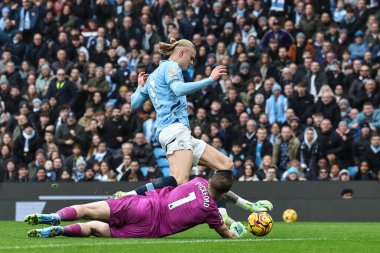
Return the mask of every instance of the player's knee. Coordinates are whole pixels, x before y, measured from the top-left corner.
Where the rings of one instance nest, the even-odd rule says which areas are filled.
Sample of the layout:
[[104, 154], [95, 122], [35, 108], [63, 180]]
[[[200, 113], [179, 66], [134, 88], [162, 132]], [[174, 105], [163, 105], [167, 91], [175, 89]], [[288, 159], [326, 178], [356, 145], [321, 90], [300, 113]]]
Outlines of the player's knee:
[[178, 177], [176, 178], [177, 184], [177, 185], [181, 185], [188, 182], [189, 180], [189, 178], [187, 177]]
[[81, 232], [81, 236], [87, 237], [91, 235], [91, 225], [88, 223], [78, 223], [79, 226], [80, 224]]
[[234, 167], [234, 164], [231, 159], [228, 158], [226, 162], [226, 164], [225, 169], [228, 170], [232, 171]]

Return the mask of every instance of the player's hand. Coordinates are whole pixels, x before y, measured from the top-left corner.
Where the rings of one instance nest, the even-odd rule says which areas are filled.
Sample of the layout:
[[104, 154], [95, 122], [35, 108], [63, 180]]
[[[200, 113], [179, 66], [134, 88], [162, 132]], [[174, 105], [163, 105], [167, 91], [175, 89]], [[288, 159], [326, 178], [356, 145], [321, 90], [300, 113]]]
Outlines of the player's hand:
[[266, 200], [260, 200], [254, 203], [253, 204], [250, 211], [255, 212], [267, 211], [271, 211], [273, 209], [273, 205], [270, 201]]
[[247, 234], [247, 230], [245, 226], [240, 222], [234, 222], [230, 227], [230, 231], [234, 234], [236, 238], [239, 238], [243, 237]]
[[141, 72], [140, 74], [139, 72], [138, 79], [138, 86], [139, 86], [143, 87], [145, 84], [149, 75], [150, 74], [144, 73], [146, 72]]
[[215, 67], [212, 72], [210, 76], [214, 81], [216, 81], [224, 75], [228, 74], [227, 73], [227, 69], [226, 66], [220, 65], [216, 67]]

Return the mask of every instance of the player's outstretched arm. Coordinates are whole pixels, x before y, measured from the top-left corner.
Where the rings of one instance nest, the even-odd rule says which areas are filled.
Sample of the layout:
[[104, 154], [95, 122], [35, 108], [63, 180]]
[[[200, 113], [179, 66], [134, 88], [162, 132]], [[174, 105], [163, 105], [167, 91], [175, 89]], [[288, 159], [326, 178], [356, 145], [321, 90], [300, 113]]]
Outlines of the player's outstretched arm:
[[226, 224], [220, 227], [215, 229], [218, 234], [223, 238], [239, 238], [244, 237], [247, 233], [247, 231], [245, 227], [242, 223], [238, 222], [234, 222], [230, 227], [230, 229], [227, 228]]
[[218, 228], [215, 228], [215, 231], [223, 238], [236, 238], [236, 236], [233, 232], [228, 229], [226, 225], [224, 225]]
[[148, 73], [147, 75], [145, 72], [141, 72], [138, 77], [138, 87], [134, 93], [131, 98], [131, 106], [132, 110], [136, 110], [140, 108], [148, 99], [149, 98], [148, 94], [146, 90], [145, 84], [148, 77]]
[[170, 88], [172, 89], [176, 96], [183, 96], [188, 95], [197, 91], [209, 85], [213, 82], [218, 80], [221, 76], [227, 74], [227, 70], [225, 66], [220, 65], [215, 68], [214, 69], [211, 74], [209, 78], [200, 81], [194, 82], [188, 82], [186, 83], [181, 80], [176, 80], [171, 83], [170, 84]]
[[269, 211], [273, 210], [273, 205], [270, 201], [266, 200], [260, 200], [254, 203], [242, 198], [238, 195], [231, 191], [229, 191], [229, 192], [223, 195], [223, 199], [240, 207], [245, 210], [252, 212]]
[[229, 231], [233, 233], [233, 238], [240, 238], [244, 236], [247, 232], [246, 228], [242, 223], [238, 222], [237, 222], [228, 216], [227, 211], [225, 208], [218, 208], [219, 213], [221, 216], [223, 220], [224, 224], [228, 229], [229, 227]]

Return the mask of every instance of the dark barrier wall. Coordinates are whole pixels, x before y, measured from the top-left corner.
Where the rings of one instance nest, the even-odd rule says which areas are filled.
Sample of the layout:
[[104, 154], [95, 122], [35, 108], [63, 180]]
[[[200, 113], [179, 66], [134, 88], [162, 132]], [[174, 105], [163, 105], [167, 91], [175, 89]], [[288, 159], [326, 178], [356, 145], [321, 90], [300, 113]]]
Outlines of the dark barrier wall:
[[[282, 212], [288, 207], [296, 210], [301, 221], [380, 221], [380, 182], [348, 182], [344, 183], [336, 182], [278, 182], [274, 183], [266, 182], [240, 182], [233, 185], [233, 191], [251, 200], [267, 199], [273, 202], [275, 208], [271, 213], [275, 221], [281, 220]], [[142, 183], [94, 183], [30, 184], [19, 184], [1, 183], [0, 188], [0, 220], [21, 220], [25, 214], [35, 212], [53, 212], [65, 206], [90, 202], [100, 200], [118, 190], [132, 190]], [[233, 206], [227, 205], [230, 216], [238, 220], [245, 220], [249, 213]], [[342, 200], [340, 196], [342, 189], [351, 188], [354, 192], [354, 198], [350, 200]]]

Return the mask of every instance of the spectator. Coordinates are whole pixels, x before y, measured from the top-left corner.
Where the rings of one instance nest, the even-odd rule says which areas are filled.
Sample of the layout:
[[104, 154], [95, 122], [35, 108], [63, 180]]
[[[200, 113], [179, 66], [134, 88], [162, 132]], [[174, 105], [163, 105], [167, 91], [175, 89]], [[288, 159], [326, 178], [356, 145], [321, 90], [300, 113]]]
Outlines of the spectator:
[[71, 155], [73, 146], [76, 143], [84, 143], [85, 141], [85, 133], [84, 128], [79, 125], [76, 121], [76, 117], [74, 113], [75, 112], [68, 112], [67, 122], [63, 124], [60, 126], [54, 139], [55, 143], [59, 146], [59, 149], [65, 157]]
[[305, 7], [305, 11], [301, 18], [299, 25], [299, 29], [303, 31], [305, 33], [306, 39], [307, 40], [312, 38], [314, 33], [319, 29], [320, 21], [318, 15], [314, 14], [314, 9], [312, 4], [306, 4]]
[[22, 163], [27, 164], [33, 161], [35, 154], [38, 149], [42, 147], [42, 142], [38, 135], [37, 134], [33, 126], [29, 123], [28, 123], [26, 124], [25, 124], [21, 134], [20, 135], [15, 141], [14, 151], [13, 158], [18, 164]]
[[125, 174], [130, 170], [130, 167], [132, 160], [130, 155], [124, 154], [123, 160], [121, 164], [120, 165], [116, 167], [115, 171], [117, 174], [117, 181], [121, 181], [121, 179], [124, 175]]
[[340, 181], [340, 173], [341, 169], [339, 165], [338, 164], [334, 164], [331, 168], [330, 171], [329, 180], [332, 181]]
[[316, 61], [315, 61], [311, 63], [310, 70], [306, 75], [305, 80], [306, 78], [307, 89], [308, 93], [309, 93], [315, 97], [316, 97], [320, 90], [322, 86], [328, 82], [326, 75], [320, 68], [320, 64]]
[[378, 89], [377, 89], [375, 81], [372, 79], [368, 79], [364, 84], [364, 89], [360, 90], [355, 98], [353, 102], [354, 107], [359, 109], [360, 111], [363, 107], [364, 103], [368, 102], [372, 103], [372, 104], [374, 108], [378, 108], [380, 103], [380, 96], [378, 93]]
[[339, 158], [343, 149], [341, 139], [338, 134], [334, 130], [333, 132], [333, 127], [330, 120], [328, 119], [323, 119], [321, 123], [321, 130], [319, 134], [318, 135], [318, 141], [322, 155], [323, 156], [325, 157], [328, 152], [329, 152], [336, 154]]
[[127, 126], [127, 122], [124, 121], [121, 117], [121, 112], [120, 108], [116, 107], [112, 109], [112, 118], [108, 120], [104, 123], [102, 131], [104, 132], [107, 137], [105, 140], [106, 143], [109, 151], [114, 152], [118, 151], [121, 147], [121, 144], [125, 141], [125, 133], [128, 131]]
[[301, 166], [305, 172], [306, 176], [307, 179], [311, 180], [316, 179], [318, 171], [317, 170], [317, 162], [321, 156], [321, 151], [317, 140], [318, 136], [317, 132], [314, 128], [310, 127], [306, 129], [305, 129], [303, 141], [301, 143], [299, 152], [300, 156]]
[[46, 160], [46, 158], [44, 150], [40, 149], [38, 149], [35, 154], [35, 159], [33, 162], [29, 163], [28, 167], [29, 179], [31, 180], [34, 175], [35, 175], [38, 168], [40, 167], [44, 167]]
[[315, 104], [315, 106], [312, 110], [313, 112], [317, 112], [322, 114], [324, 118], [326, 118], [330, 120], [334, 127], [337, 127], [340, 120], [341, 120], [340, 115], [340, 109], [332, 95], [328, 92], [324, 92], [323, 94], [322, 92], [321, 100], [317, 100], [319, 101]]
[[[103, 161], [107, 161], [109, 163], [107, 164], [112, 164], [113, 160], [113, 157], [111, 152], [107, 151], [107, 146], [105, 142], [100, 140], [99, 141], [95, 154], [87, 161], [91, 164], [95, 163], [99, 163]], [[99, 178], [98, 180], [100, 180]]]
[[291, 34], [290, 34], [286, 31], [282, 29], [278, 20], [274, 20], [272, 24], [272, 29], [266, 32], [261, 41], [260, 45], [262, 50], [264, 50], [268, 49], [268, 43], [271, 38], [272, 38], [276, 39], [279, 43], [280, 46], [283, 46], [287, 48], [285, 49], [289, 49], [294, 40]]
[[317, 178], [318, 181], [328, 181], [329, 179], [329, 175], [327, 169], [323, 168], [320, 168], [319, 171], [319, 176]]
[[353, 149], [354, 155], [354, 160], [356, 165], [358, 165], [360, 160], [361, 161], [365, 159], [365, 157], [367, 149], [370, 145], [371, 137], [371, 132], [370, 127], [368, 123], [362, 123], [360, 126], [360, 134], [354, 141], [354, 151]]
[[339, 181], [345, 182], [350, 181], [350, 175], [348, 170], [344, 169], [342, 169], [339, 173]]
[[268, 141], [267, 137], [267, 133], [266, 129], [262, 128], [259, 128], [257, 132], [257, 136], [256, 140], [249, 145], [249, 147], [248, 156], [252, 158], [255, 163], [256, 167], [259, 167], [261, 163], [264, 156], [273, 154], [272, 153], [272, 144]]
[[111, 170], [110, 165], [106, 160], [104, 160], [100, 162], [100, 175], [98, 178], [99, 181], [102, 182], [112, 182], [116, 181], [116, 177], [115, 173]]
[[1, 72], [1, 79], [7, 80], [9, 85], [12, 87], [16, 86], [20, 87], [22, 80], [20, 74], [17, 72], [16, 71], [15, 63], [11, 61], [8, 61], [6, 64], [5, 70], [2, 74]]
[[298, 169], [294, 167], [292, 167], [288, 169], [285, 173], [286, 173], [286, 177], [284, 181], [299, 181], [300, 179], [299, 177], [300, 173]]
[[99, 181], [95, 179], [95, 170], [94, 172], [93, 168], [86, 168], [85, 172], [85, 176], [84, 177], [80, 182], [92, 182]]
[[276, 84], [275, 84], [272, 89], [273, 95], [267, 100], [266, 107], [266, 113], [268, 114], [269, 118], [269, 123], [271, 124], [275, 122], [282, 123], [286, 121], [285, 113], [288, 106], [288, 102], [287, 98], [283, 95], [281, 93], [282, 90], [280, 85]]
[[142, 181], [144, 178], [144, 176], [140, 169], [140, 167], [138, 161], [132, 161], [130, 165], [130, 169], [125, 172], [121, 178], [120, 181], [124, 181], [133, 182]]
[[376, 177], [375, 173], [371, 170], [368, 162], [366, 161], [362, 161], [359, 166], [359, 171], [355, 174], [354, 179], [355, 180], [375, 180], [376, 178]]
[[133, 158], [139, 161], [139, 165], [144, 171], [145, 169], [144, 167], [154, 166], [155, 164], [154, 156], [153, 155], [153, 151], [149, 144], [147, 143], [144, 135], [140, 132], [141, 133], [136, 133], [134, 140], [133, 153]]
[[250, 165], [246, 165], [244, 168], [244, 174], [240, 177], [239, 177], [238, 181], [259, 181], [259, 179], [255, 173], [255, 171], [254, 167]]
[[283, 126], [281, 130], [281, 137], [277, 138], [275, 143], [273, 147], [273, 163], [278, 166], [280, 172], [285, 171], [289, 162], [297, 157], [300, 144], [298, 138], [294, 137], [292, 131], [289, 126]]
[[56, 72], [58, 72], [59, 69], [62, 69], [66, 72], [64, 73], [69, 73], [73, 67], [74, 65], [72, 61], [67, 58], [67, 54], [65, 50], [63, 49], [59, 49], [57, 52], [57, 61], [54, 61], [52, 64], [52, 70]]
[[152, 181], [163, 176], [162, 172], [155, 166], [150, 166], [148, 170], [147, 176], [146, 176], [145, 180], [150, 181]]
[[69, 155], [65, 161], [66, 166], [70, 173], [72, 173], [77, 169], [78, 165], [77, 163], [80, 161], [85, 161], [85, 159], [82, 155], [81, 143], [74, 143], [72, 147], [72, 153], [70, 156]]
[[[82, 158], [81, 158], [77, 160], [75, 165], [76, 165], [72, 171], [72, 179], [76, 182], [82, 181], [85, 180], [86, 176], [86, 168], [87, 164], [85, 160]], [[70, 172], [69, 170], [66, 171]]]
[[61, 68], [57, 70], [56, 78], [51, 81], [47, 92], [46, 97], [50, 99], [50, 98], [54, 97], [57, 99], [57, 103], [59, 107], [63, 106], [65, 104], [74, 105], [74, 104], [76, 100], [77, 92], [76, 88], [69, 80], [65, 78], [65, 70]]
[[367, 147], [364, 157], [365, 161], [367, 161], [370, 170], [376, 173], [379, 169], [380, 155], [380, 137], [377, 133], [373, 133], [371, 137], [370, 145], [368, 146]]
[[268, 168], [265, 174], [265, 178], [261, 181], [270, 182], [275, 182], [279, 180], [276, 177], [276, 167], [271, 167], [269, 168]]
[[[45, 170], [46, 176], [46, 181], [51, 182], [55, 182], [58, 180], [58, 176], [59, 176], [62, 168], [62, 164], [60, 158], [56, 158], [53, 160], [56, 160], [55, 165], [52, 160], [47, 160], [42, 168], [46, 169]], [[53, 167], [56, 166], [57, 166], [57, 168]]]
[[95, 77], [89, 80], [88, 84], [83, 86], [83, 89], [89, 93], [90, 97], [96, 92], [100, 92], [102, 96], [102, 97], [106, 97], [107, 93], [108, 95], [109, 88], [109, 84], [107, 80], [105, 78], [105, 72], [103, 68], [104, 67], [97, 67], [95, 71]]
[[17, 182], [23, 183], [28, 182], [29, 182], [29, 178], [28, 173], [29, 173], [28, 169], [26, 165], [20, 165], [17, 172], [18, 174]]
[[67, 170], [66, 169], [61, 172], [61, 173], [58, 181], [61, 182], [74, 182], [74, 179], [73, 181], [71, 173]]
[[47, 180], [46, 174], [46, 170], [42, 167], [38, 169], [35, 176], [33, 180], [33, 182], [37, 182], [41, 183], [42, 182], [46, 182]]
[[360, 124], [364, 123], [368, 123], [371, 130], [374, 131], [379, 131], [380, 129], [380, 109], [374, 109], [374, 108], [371, 102], [366, 102], [363, 106], [363, 111], [358, 114], [349, 125], [350, 127], [355, 129], [359, 127]]
[[249, 120], [248, 120], [245, 127], [245, 131], [241, 134], [240, 139], [241, 147], [243, 148], [243, 152], [246, 154], [248, 154], [250, 149], [250, 146], [256, 141], [257, 125], [256, 121], [255, 121], [251, 119]]
[[6, 161], [4, 166], [5, 168], [5, 174], [4, 181], [7, 182], [16, 182], [17, 180], [17, 174], [16, 167], [15, 163], [11, 160], [7, 160], [9, 161]]

